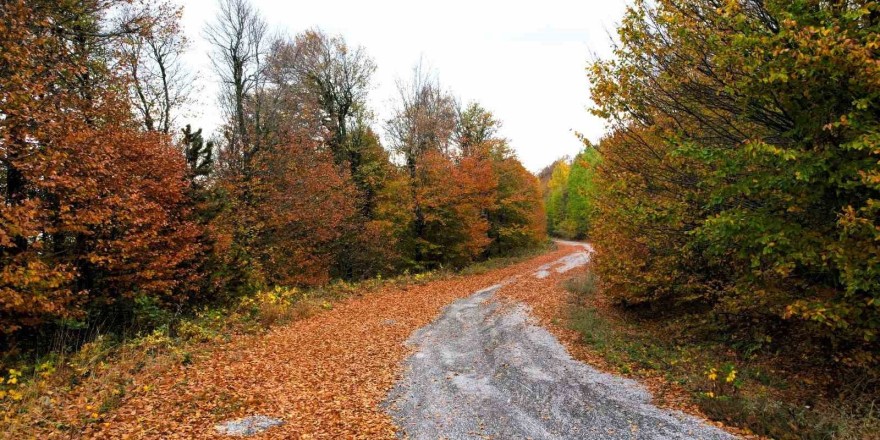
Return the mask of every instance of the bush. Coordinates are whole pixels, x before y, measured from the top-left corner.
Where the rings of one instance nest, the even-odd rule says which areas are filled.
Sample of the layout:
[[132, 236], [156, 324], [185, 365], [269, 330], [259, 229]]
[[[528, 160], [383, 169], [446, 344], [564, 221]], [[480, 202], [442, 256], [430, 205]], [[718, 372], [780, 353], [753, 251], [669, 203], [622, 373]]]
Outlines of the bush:
[[733, 2], [664, 0], [634, 4], [619, 29], [622, 42], [614, 59], [592, 65], [592, 92], [597, 114], [614, 122], [615, 131], [600, 144], [598, 217], [593, 235], [598, 256], [596, 269], [619, 304], [646, 304], [681, 311], [708, 306], [714, 313], [714, 324], [723, 324], [731, 338], [741, 341], [778, 341], [791, 350], [809, 351], [811, 360], [859, 370], [876, 381], [880, 359], [880, 222], [880, 120], [876, 100], [880, 87], [875, 45], [880, 26], [880, 5], [875, 2]]

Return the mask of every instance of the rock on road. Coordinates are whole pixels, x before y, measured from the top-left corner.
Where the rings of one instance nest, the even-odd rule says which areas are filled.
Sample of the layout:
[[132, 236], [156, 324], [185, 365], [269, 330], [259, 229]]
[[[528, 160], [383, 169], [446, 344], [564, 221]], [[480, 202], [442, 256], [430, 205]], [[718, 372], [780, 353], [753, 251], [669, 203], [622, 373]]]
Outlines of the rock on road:
[[[533, 323], [527, 305], [498, 298], [497, 291], [504, 288], [503, 283], [477, 292], [446, 307], [439, 318], [414, 333], [407, 343], [416, 350], [406, 362], [406, 374], [390, 393], [386, 404], [403, 436], [416, 439], [458, 439], [481, 438], [516, 439], [729, 439], [733, 436], [698, 419], [680, 412], [660, 409], [650, 403], [650, 394], [636, 382], [604, 373], [573, 359], [551, 333]], [[579, 252], [560, 259], [554, 268], [561, 272], [586, 263], [588, 252]], [[544, 278], [554, 267], [550, 264], [527, 276]]]

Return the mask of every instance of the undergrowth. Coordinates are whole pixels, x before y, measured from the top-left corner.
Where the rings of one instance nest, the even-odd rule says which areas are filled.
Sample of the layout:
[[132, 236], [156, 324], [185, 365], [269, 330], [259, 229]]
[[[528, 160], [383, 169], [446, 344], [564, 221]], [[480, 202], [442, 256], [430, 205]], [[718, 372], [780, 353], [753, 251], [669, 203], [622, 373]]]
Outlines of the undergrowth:
[[[604, 304], [596, 275], [586, 270], [566, 281], [564, 286], [571, 293], [568, 326], [579, 333], [582, 342], [620, 373], [635, 377], [662, 377], [666, 383], [677, 385], [708, 417], [759, 435], [780, 439], [843, 439], [864, 440], [876, 438], [880, 430], [880, 419], [876, 396], [855, 389], [857, 384], [844, 385], [853, 389], [838, 389], [836, 394], [827, 393], [829, 380], [823, 380], [824, 372], [792, 369], [787, 359], [766, 354], [753, 353], [746, 355], [726, 345], [721, 338], [704, 338], [690, 331], [685, 318], [662, 322], [629, 315]], [[665, 397], [658, 394], [657, 399], [662, 402]]]

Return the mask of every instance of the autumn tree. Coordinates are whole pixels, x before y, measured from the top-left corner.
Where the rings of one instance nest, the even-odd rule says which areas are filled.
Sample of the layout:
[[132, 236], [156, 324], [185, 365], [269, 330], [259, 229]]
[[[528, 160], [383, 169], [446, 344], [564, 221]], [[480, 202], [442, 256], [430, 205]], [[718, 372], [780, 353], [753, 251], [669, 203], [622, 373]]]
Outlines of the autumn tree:
[[120, 64], [128, 76], [129, 93], [133, 108], [147, 130], [156, 130], [166, 134], [171, 134], [178, 114], [192, 99], [194, 77], [184, 66], [183, 55], [189, 44], [184, 35], [179, 22], [182, 12], [181, 8], [173, 6], [169, 3], [159, 3], [154, 5], [144, 6], [125, 5], [119, 19], [124, 24], [135, 24], [136, 28], [120, 37], [114, 47]]
[[483, 200], [482, 214], [489, 226], [487, 233], [490, 243], [484, 251], [487, 256], [505, 255], [539, 246], [546, 238], [544, 206], [538, 179], [524, 168], [509, 145], [508, 140], [500, 136], [502, 124], [492, 113], [476, 102], [472, 102], [467, 107], [459, 110], [455, 139], [458, 148], [459, 166], [467, 169], [466, 173], [481, 176], [479, 181], [488, 200]]
[[215, 49], [213, 59], [222, 82], [226, 84], [221, 99], [226, 111], [225, 138], [220, 145], [217, 159], [216, 196], [219, 200], [220, 211], [211, 226], [214, 235], [217, 283], [230, 293], [246, 293], [268, 285], [311, 285], [327, 282], [340, 251], [339, 240], [347, 231], [354, 212], [356, 198], [348, 170], [334, 164], [334, 154], [324, 141], [325, 127], [321, 118], [320, 102], [310, 95], [286, 61], [295, 62], [300, 58], [285, 58], [286, 48], [284, 41], [272, 43], [268, 40], [265, 22], [258, 12], [245, 0], [229, 0], [221, 3], [221, 12], [206, 32]]
[[182, 301], [196, 274], [190, 273], [188, 261], [198, 252], [196, 225], [185, 220], [186, 198], [185, 162], [180, 152], [163, 133], [141, 133], [128, 108], [125, 78], [112, 69], [111, 48], [117, 38], [127, 37], [134, 26], [106, 27], [108, 12], [123, 2], [97, 1], [66, 3], [43, 1], [6, 1], [0, 13], [0, 39], [5, 54], [0, 59], [0, 88], [4, 104], [0, 118], [3, 206], [0, 212], [0, 320], [6, 335], [24, 327], [64, 319], [84, 319], [90, 312], [99, 316], [110, 307], [146, 297], [161, 303]]
[[367, 111], [366, 102], [372, 76], [376, 68], [375, 64], [362, 47], [349, 47], [341, 36], [330, 36], [319, 30], [309, 30], [297, 36], [292, 47], [286, 53], [295, 58], [282, 67], [290, 70], [291, 76], [317, 104], [322, 111], [321, 117], [330, 134], [325, 141], [333, 153], [337, 164], [348, 162], [353, 175], [360, 163], [358, 145], [353, 145], [349, 133], [359, 122]]
[[497, 138], [497, 135], [501, 127], [501, 123], [491, 113], [476, 102], [472, 102], [467, 107], [458, 110], [458, 121], [455, 132], [455, 140], [459, 148], [462, 155], [469, 156], [476, 154], [475, 147]]
[[[597, 113], [615, 125], [614, 134], [601, 143], [600, 179], [611, 194], [600, 204], [599, 267], [620, 301], [660, 304], [660, 300], [709, 304], [735, 337], [753, 343], [786, 340], [801, 349], [821, 347], [811, 358], [870, 368], [877, 365], [879, 318], [877, 306], [880, 278], [877, 238], [878, 189], [877, 122], [878, 65], [876, 48], [880, 13], [875, 2], [664, 1], [635, 3], [622, 23], [615, 58], [592, 66], [593, 99], [598, 105]], [[632, 251], [614, 254], [623, 246], [632, 246]], [[640, 261], [624, 261], [641, 254]]]
[[494, 202], [486, 213], [489, 226], [488, 235], [491, 242], [485, 253], [490, 256], [508, 255], [519, 251], [537, 248], [546, 240], [546, 222], [544, 206], [539, 183], [535, 175], [528, 171], [514, 155], [505, 148], [502, 154], [493, 156], [491, 164], [497, 183]]
[[546, 188], [545, 200], [547, 212], [547, 230], [552, 234], [570, 238], [572, 234], [572, 228], [568, 218], [568, 212], [567, 207], [569, 195], [569, 187], [568, 183], [571, 167], [567, 159], [556, 162], [552, 169]]
[[[445, 193], [435, 191], [435, 185], [449, 182], [449, 176], [443, 176], [441, 170], [451, 165], [449, 154], [453, 146], [453, 134], [456, 127], [456, 105], [454, 99], [440, 88], [439, 82], [419, 65], [413, 69], [412, 81], [398, 83], [398, 104], [393, 117], [386, 123], [386, 130], [393, 150], [401, 159], [408, 181], [409, 206], [412, 210], [409, 222], [410, 233], [405, 237], [405, 246], [415, 265], [428, 267], [445, 263], [444, 246], [438, 241], [448, 241], [454, 235], [456, 240], [465, 240], [466, 234], [452, 234], [448, 237], [435, 237], [439, 230], [430, 226], [429, 222], [444, 222], [447, 215], [455, 215], [451, 211], [436, 213], [430, 211], [450, 206]], [[432, 198], [439, 197], [444, 200]]]

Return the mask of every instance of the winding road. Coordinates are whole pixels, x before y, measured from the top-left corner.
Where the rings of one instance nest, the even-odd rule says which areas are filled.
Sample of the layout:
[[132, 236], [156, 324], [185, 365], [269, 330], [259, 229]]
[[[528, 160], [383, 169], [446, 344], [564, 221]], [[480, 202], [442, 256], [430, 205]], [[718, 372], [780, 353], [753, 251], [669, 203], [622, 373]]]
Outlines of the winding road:
[[[650, 394], [636, 382], [604, 373], [573, 359], [552, 334], [534, 323], [527, 305], [498, 297], [497, 292], [521, 278], [515, 277], [505, 282], [479, 291], [446, 307], [438, 319], [415, 332], [408, 342], [416, 351], [406, 360], [406, 374], [392, 391], [386, 404], [405, 437], [416, 439], [468, 439], [475, 438], [520, 439], [727, 439], [732, 436], [693, 417], [677, 412], [660, 409], [650, 404]], [[543, 265], [528, 276], [543, 279], [554, 273], [563, 273], [588, 262], [589, 249], [573, 252], [553, 262]]]
[[[103, 415], [100, 423], [87, 423], [77, 429], [80, 438], [223, 439], [240, 436], [264, 439], [375, 439], [398, 438], [429, 439], [726, 439], [732, 436], [697, 418], [652, 406], [650, 394], [636, 382], [606, 374], [572, 358], [565, 347], [575, 343], [570, 333], [552, 321], [565, 312], [567, 294], [561, 283], [589, 261], [590, 249], [581, 244], [560, 242], [558, 248], [526, 261], [480, 273], [383, 284], [333, 304], [332, 309], [256, 334], [232, 335], [228, 342], [209, 342], [190, 355], [191, 362], [160, 362], [139, 372], [119, 405]], [[37, 438], [56, 438], [50, 428], [30, 433]], [[69, 424], [79, 423], [81, 413], [71, 410]], [[93, 403], [83, 396], [83, 406]]]

